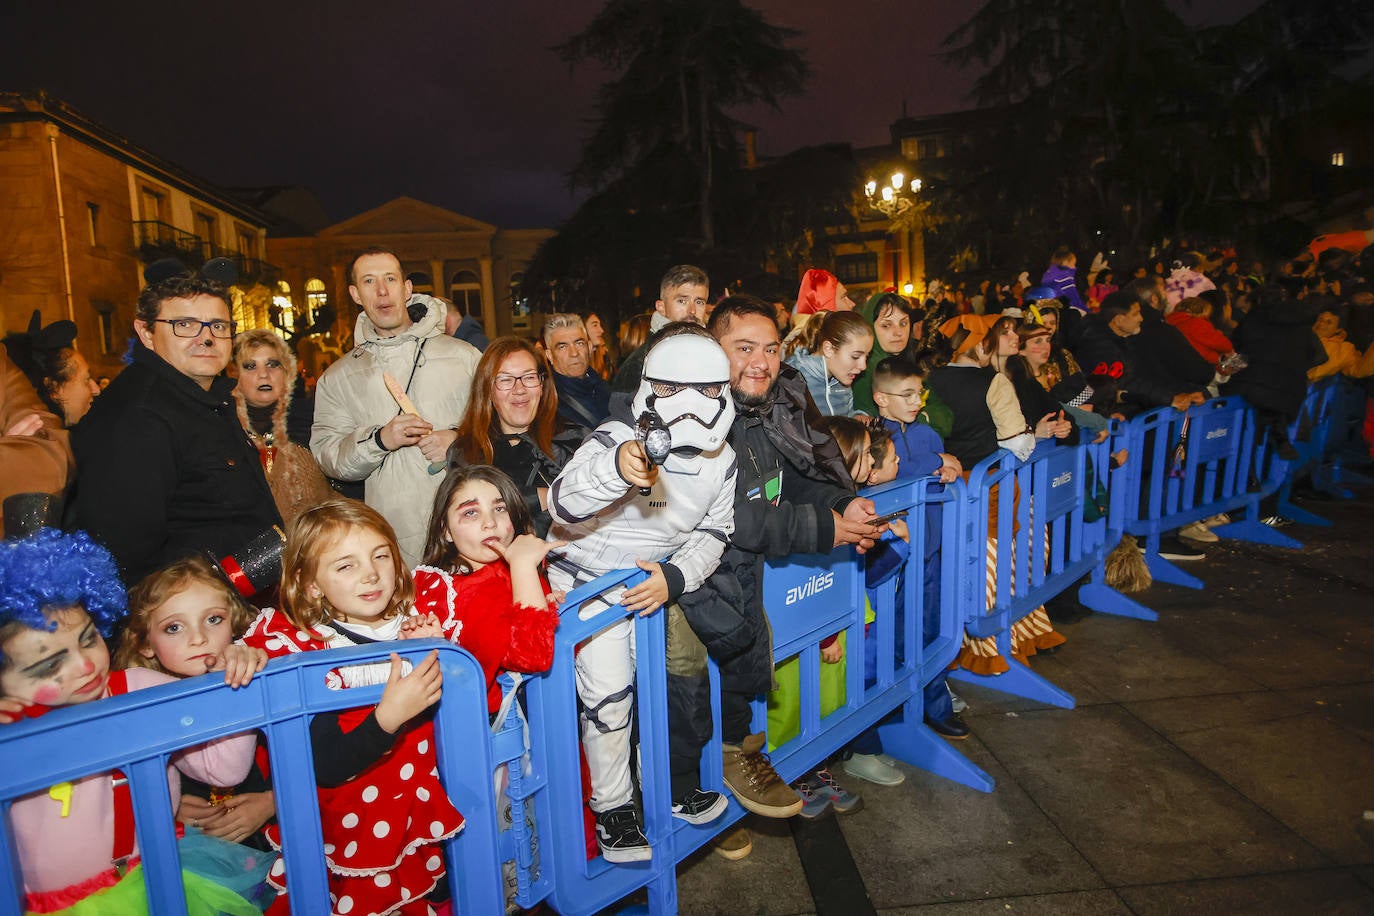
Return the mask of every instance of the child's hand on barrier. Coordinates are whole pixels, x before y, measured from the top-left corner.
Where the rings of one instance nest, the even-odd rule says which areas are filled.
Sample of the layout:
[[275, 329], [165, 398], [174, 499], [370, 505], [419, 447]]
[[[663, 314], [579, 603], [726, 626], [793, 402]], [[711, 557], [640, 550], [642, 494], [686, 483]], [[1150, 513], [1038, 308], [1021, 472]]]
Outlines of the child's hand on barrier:
[[408, 721], [440, 700], [442, 692], [442, 672], [439, 664], [437, 651], [433, 651], [407, 675], [402, 676], [402, 661], [398, 654], [392, 653], [390, 657], [391, 670], [375, 715], [379, 726], [387, 733], [394, 734]]
[[273, 791], [238, 794], [221, 802], [215, 809], [223, 812], [222, 816], [201, 829], [206, 833], [234, 843], [241, 843], [257, 831], [275, 815], [275, 804]]
[[221, 656], [207, 659], [208, 671], [216, 671], [223, 670], [225, 674], [225, 684], [233, 688], [245, 687], [251, 680], [254, 674], [263, 670], [269, 658], [265, 650], [232, 643]]
[[910, 536], [908, 527], [905, 521], [900, 519], [893, 519], [888, 522], [889, 529], [899, 538], [908, 543], [910, 542]]
[[377, 722], [387, 733], [395, 733], [409, 720], [438, 701], [442, 692], [442, 670], [437, 661], [438, 651], [432, 651], [407, 674], [404, 667], [409, 664], [396, 653], [391, 653], [388, 676], [381, 699], [376, 709]]
[[424, 615], [414, 614], [409, 616], [402, 622], [400, 630], [400, 639], [444, 638], [443, 630], [439, 620], [432, 611]]
[[10, 724], [22, 718], [25, 704], [17, 700], [11, 699], [7, 697], [0, 697], [0, 724]]
[[963, 471], [962, 464], [956, 456], [946, 453], [938, 453], [942, 463], [942, 467], [952, 469], [956, 476], [961, 475]]
[[1109, 435], [1109, 430], [1104, 428], [1099, 431], [1093, 440], [1093, 444], [1099, 444], [1107, 439]]
[[947, 484], [952, 483], [959, 475], [958, 471], [948, 465], [942, 465], [935, 473], [936, 478], [940, 483]]
[[622, 606], [628, 610], [639, 612], [641, 616], [649, 616], [665, 604], [668, 599], [669, 588], [660, 563], [640, 561], [636, 565], [641, 569], [650, 573], [650, 578], [625, 591], [621, 600]]
[[648, 458], [641, 443], [635, 440], [627, 440], [618, 447], [616, 457], [616, 464], [618, 472], [632, 487], [651, 488], [655, 482], [659, 472], [657, 466], [652, 464]]
[[822, 645], [820, 648], [820, 655], [822, 663], [831, 664], [836, 664], [843, 660], [845, 656], [845, 649], [843, 644], [837, 639], [829, 645]]

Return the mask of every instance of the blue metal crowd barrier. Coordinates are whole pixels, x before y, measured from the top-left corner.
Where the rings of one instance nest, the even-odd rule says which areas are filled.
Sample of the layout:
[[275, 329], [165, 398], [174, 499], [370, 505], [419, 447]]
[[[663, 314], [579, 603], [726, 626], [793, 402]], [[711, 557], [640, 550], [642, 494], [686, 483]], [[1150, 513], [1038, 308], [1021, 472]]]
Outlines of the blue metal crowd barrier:
[[[1120, 540], [1119, 504], [1100, 506], [1122, 482], [1121, 470], [1109, 471], [1113, 440], [1067, 447], [1050, 440], [1042, 441], [1026, 462], [1001, 449], [972, 469], [968, 483], [968, 518], [963, 563], [965, 621], [968, 633], [975, 638], [993, 637], [1009, 670], [997, 675], [976, 674], [962, 669], [952, 672], [950, 677], [1064, 708], [1073, 708], [1075, 698], [1012, 656], [1012, 626], [1084, 578], [1092, 579], [1079, 588], [1078, 599], [1086, 606], [1102, 612], [1148, 620], [1157, 619], [1155, 613], [1105, 584], [1105, 558]], [[1099, 510], [1095, 519], [1084, 518], [1088, 497]]]
[[[772, 762], [782, 778], [792, 781], [898, 710], [901, 720], [883, 723], [880, 732], [888, 754], [989, 792], [993, 781], [923, 725], [922, 688], [958, 651], [962, 626], [958, 564], [953, 556], [945, 568], [939, 634], [927, 641], [922, 632], [921, 562], [907, 561], [903, 607], [895, 604], [895, 584], [876, 592], [874, 624], [865, 630], [863, 562], [848, 546], [827, 555], [795, 556], [765, 565], [764, 600], [772, 629], [775, 661], [800, 656], [800, 733], [775, 750]], [[650, 862], [614, 865], [588, 855], [573, 658], [575, 646], [630, 614], [616, 604], [583, 621], [577, 611], [595, 597], [644, 579], [642, 571], [613, 572], [574, 590], [566, 599], [551, 671], [524, 680], [530, 726], [532, 800], [544, 855], [541, 880], [548, 881], [548, 903], [562, 914], [595, 913], [643, 889], [652, 913], [676, 912], [676, 865], [743, 816], [745, 810], [731, 797], [726, 813], [712, 824], [697, 826], [672, 818], [668, 749], [664, 614], [636, 618], [636, 708], [644, 830], [654, 852]], [[921, 522], [928, 505], [943, 508], [941, 533], [947, 544], [958, 545], [966, 507], [961, 483], [947, 488], [925, 481], [896, 482], [865, 492], [881, 514], [907, 508], [913, 557], [921, 557], [927, 535]], [[845, 704], [822, 718], [819, 694], [819, 642], [840, 630], [846, 631], [849, 657]], [[719, 672], [712, 661], [709, 668], [715, 729], [701, 759], [702, 786], [723, 792], [719, 710]], [[878, 639], [880, 663], [873, 683], [865, 686], [862, 660], [864, 639]], [[754, 729], [763, 730], [766, 713], [762, 700], [754, 706]], [[903, 627], [905, 649], [899, 656], [894, 647], [897, 626]], [[538, 902], [538, 893], [516, 898], [525, 907]]]
[[1306, 476], [1312, 488], [1336, 498], [1349, 499], [1354, 496], [1346, 485], [1371, 485], [1374, 481], [1344, 466], [1349, 448], [1359, 448], [1367, 455], [1368, 446], [1364, 444], [1361, 434], [1366, 396], [1355, 384], [1339, 376], [1321, 380], [1310, 385], [1298, 417], [1289, 428], [1289, 437], [1299, 457], [1290, 463], [1286, 475], [1279, 488], [1277, 510], [1279, 515], [1307, 525], [1329, 526], [1331, 521], [1292, 503], [1292, 488], [1299, 479]]
[[[1026, 462], [1000, 451], [949, 487], [930, 480], [894, 482], [865, 492], [881, 515], [906, 508], [911, 552], [901, 576], [865, 593], [863, 558], [850, 549], [767, 562], [763, 586], [776, 661], [799, 657], [800, 729], [772, 755], [777, 772], [790, 782], [877, 726], [886, 754], [986, 792], [994, 781], [923, 724], [923, 690], [958, 654], [965, 629], [974, 637], [994, 637], [1011, 670], [995, 677], [953, 671], [951, 676], [1067, 708], [1074, 698], [1012, 657], [1009, 632], [1018, 620], [1077, 583], [1079, 601], [1098, 611], [1153, 621], [1155, 613], [1105, 585], [1104, 562], [1123, 532], [1144, 537], [1152, 571], [1161, 581], [1196, 583], [1158, 557], [1159, 533], [1219, 512], [1247, 513], [1217, 533], [1291, 547], [1298, 543], [1258, 523], [1258, 500], [1277, 489], [1288, 466], [1275, 460], [1243, 401], [1221, 398], [1181, 414], [1165, 408], [1142, 416], [1099, 443], [1068, 447], [1043, 442]], [[489, 723], [481, 668], [467, 653], [439, 640], [308, 654], [274, 662], [246, 688], [231, 692], [210, 675], [62, 711], [7, 727], [0, 735], [0, 806], [60, 781], [117, 768], [130, 776], [152, 914], [185, 913], [164, 767], [170, 753], [214, 738], [254, 730], [266, 733], [274, 779], [297, 790], [276, 794], [293, 900], [328, 900], [308, 734], [312, 715], [378, 701], [380, 687], [347, 693], [326, 688], [323, 673], [342, 664], [381, 660], [393, 649], [417, 662], [431, 647], [440, 649], [446, 688], [436, 716], [440, 773], [467, 826], [445, 849], [456, 911], [460, 914], [498, 912], [505, 906], [502, 864], [516, 903], [528, 908], [545, 901], [562, 914], [594, 913], [643, 891], [653, 913], [676, 912], [676, 865], [745, 814], [733, 798], [723, 818], [699, 827], [671, 818], [664, 613], [636, 618], [636, 712], [644, 828], [654, 853], [650, 862], [612, 865], [588, 852], [573, 658], [579, 643], [630, 614], [617, 604], [584, 621], [576, 611], [587, 600], [646, 578], [639, 569], [610, 573], [568, 595], [550, 672], [507, 681], [509, 715]], [[843, 630], [849, 654], [844, 704], [821, 715], [819, 643]], [[940, 605], [937, 632], [926, 634], [922, 556], [936, 531], [940, 539]], [[708, 665], [716, 733], [701, 755], [702, 786], [723, 792], [718, 669]], [[6, 861], [0, 910], [21, 899], [22, 885], [9, 830], [0, 830], [0, 861]], [[1329, 385], [1309, 397], [1317, 426], [1336, 421]], [[876, 641], [877, 669], [866, 679], [862, 660], [866, 641]], [[1329, 426], [1307, 438], [1319, 463], [1330, 437]], [[1108, 470], [1111, 452], [1124, 445], [1131, 455], [1123, 468]], [[994, 540], [996, 558], [990, 602], [987, 561]], [[754, 707], [754, 728], [761, 730], [767, 714], [761, 700]], [[939, 512], [939, 526], [927, 531], [926, 514]], [[507, 774], [494, 791], [492, 775], [505, 765]], [[873, 623], [865, 625], [865, 594], [873, 608]], [[1185, 415], [1188, 443], [1177, 449]], [[502, 817], [502, 793], [510, 802], [509, 817]], [[42, 759], [42, 769], [19, 764]]]
[[[994, 781], [925, 725], [923, 687], [951, 665], [960, 648], [963, 628], [962, 595], [958, 558], [967, 505], [961, 480], [947, 487], [927, 479], [918, 481], [897, 481], [863, 491], [881, 516], [905, 509], [910, 553], [902, 571], [901, 604], [896, 577], [866, 593], [875, 614], [872, 625], [864, 627], [864, 560], [843, 547], [828, 557], [795, 557], [766, 566], [764, 601], [773, 631], [775, 660], [782, 661], [797, 654], [800, 658], [802, 728], [797, 736], [776, 749], [773, 758], [777, 771], [789, 780], [799, 776], [878, 723], [885, 754], [987, 793]], [[845, 628], [848, 657], [845, 705], [821, 720], [819, 640]], [[938, 631], [927, 638], [923, 559], [930, 536], [938, 537], [942, 556]], [[843, 571], [855, 580], [848, 591], [857, 595], [848, 608], [832, 605], [834, 592], [806, 591], [828, 571]], [[874, 683], [865, 685], [863, 660], [868, 639], [877, 641]], [[927, 530], [926, 513], [938, 514], [938, 527]]]
[[64, 781], [119, 768], [129, 779], [150, 912], [155, 916], [184, 916], [186, 909], [166, 769], [171, 754], [228, 735], [258, 730], [265, 734], [274, 783], [292, 790], [276, 792], [277, 815], [282, 834], [289, 894], [297, 912], [329, 912], [330, 906], [309, 732], [310, 719], [317, 714], [379, 702], [381, 686], [336, 690], [325, 686], [325, 673], [341, 665], [383, 661], [394, 651], [416, 664], [437, 648], [444, 679], [444, 694], [435, 713], [436, 750], [441, 777], [453, 802], [465, 818], [465, 828], [446, 845], [446, 861], [455, 910], [464, 915], [503, 912], [498, 829], [490, 776], [494, 768], [485, 698], [485, 677], [469, 653], [438, 639], [299, 655], [274, 661], [247, 686], [233, 691], [213, 674], [50, 712], [42, 717], [5, 726], [0, 736], [0, 805], [6, 820], [0, 834], [0, 912], [23, 912], [23, 882], [7, 817], [11, 802]]
[[1221, 513], [1232, 514], [1233, 522], [1212, 528], [1216, 535], [1280, 547], [1299, 548], [1302, 543], [1260, 523], [1260, 500], [1277, 490], [1287, 472], [1287, 463], [1277, 458], [1246, 402], [1239, 398], [1216, 398], [1181, 412], [1165, 406], [1139, 416], [1127, 423], [1125, 441], [1130, 453], [1124, 505], [1126, 533], [1146, 539], [1143, 549], [1152, 576], [1158, 581], [1200, 589], [1204, 583], [1159, 555], [1161, 534]]

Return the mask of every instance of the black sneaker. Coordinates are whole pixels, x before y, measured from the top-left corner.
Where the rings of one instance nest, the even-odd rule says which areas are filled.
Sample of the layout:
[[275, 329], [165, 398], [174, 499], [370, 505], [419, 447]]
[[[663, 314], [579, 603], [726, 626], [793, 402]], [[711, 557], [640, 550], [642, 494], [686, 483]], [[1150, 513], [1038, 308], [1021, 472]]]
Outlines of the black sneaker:
[[713, 821], [723, 814], [729, 804], [727, 798], [721, 793], [694, 788], [690, 793], [674, 801], [672, 808], [672, 815], [693, 825], [703, 825]]
[[610, 810], [596, 813], [597, 833], [597, 843], [603, 858], [608, 862], [619, 863], [651, 860], [651, 849], [640, 825], [638, 815], [632, 802]]
[[1160, 558], [1175, 561], [1197, 561], [1205, 559], [1206, 555], [1203, 551], [1188, 546], [1177, 537], [1161, 538], [1159, 553]]

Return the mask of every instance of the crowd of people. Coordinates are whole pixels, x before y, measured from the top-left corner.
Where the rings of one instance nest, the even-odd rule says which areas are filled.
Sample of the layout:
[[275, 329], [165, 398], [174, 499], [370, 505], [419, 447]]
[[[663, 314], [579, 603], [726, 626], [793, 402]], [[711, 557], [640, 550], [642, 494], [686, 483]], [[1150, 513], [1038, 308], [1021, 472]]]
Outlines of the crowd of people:
[[[351, 348], [306, 392], [289, 345], [270, 330], [236, 331], [228, 288], [215, 275], [182, 270], [149, 282], [139, 298], [128, 366], [101, 391], [64, 321], [7, 337], [0, 419], [6, 540], [0, 548], [0, 718], [11, 720], [211, 671], [240, 687], [278, 656], [415, 638], [444, 638], [471, 651], [487, 676], [489, 714], [502, 710], [499, 674], [548, 670], [561, 611], [590, 616], [611, 605], [666, 615], [672, 816], [705, 825], [724, 814], [727, 797], [702, 785], [699, 755], [713, 732], [707, 659], [720, 667], [724, 786], [754, 816], [815, 818], [859, 809], [861, 784], [898, 785], [904, 777], [872, 728], [838, 755], [846, 785], [824, 763], [788, 786], [771, 767], [767, 752], [797, 732], [799, 660], [775, 664], [762, 587], [764, 560], [854, 546], [872, 589], [918, 562], [928, 636], [940, 609], [939, 517], [879, 518], [863, 488], [894, 480], [953, 481], [1002, 448], [1023, 459], [1039, 445], [1102, 441], [1111, 419], [1241, 393], [1254, 405], [1282, 456], [1309, 379], [1374, 376], [1374, 253], [1321, 246], [1264, 276], [1226, 251], [1183, 246], [1121, 279], [1099, 254], [1085, 273], [1070, 249], [1054, 251], [1039, 281], [982, 282], [973, 296], [934, 282], [920, 302], [883, 290], [857, 304], [833, 273], [807, 270], [793, 306], [735, 291], [714, 299], [706, 272], [687, 264], [667, 270], [652, 311], [623, 321], [613, 340], [600, 315], [549, 314], [538, 339], [494, 337], [447, 301], [414, 292], [394, 252], [368, 247], [348, 265], [349, 294], [359, 310]], [[379, 704], [315, 718], [310, 728], [331, 897], [337, 913], [435, 913], [447, 905], [441, 842], [463, 828], [435, 770], [432, 708], [444, 691], [435, 655], [414, 666], [391, 662], [335, 669], [336, 686], [384, 685]], [[254, 735], [237, 735], [177, 753], [168, 771], [188, 896], [220, 912], [286, 911], [272, 779]], [[100, 774], [15, 802], [13, 815], [30, 911], [110, 912], [143, 892], [128, 798]], [[591, 826], [600, 855], [613, 864], [652, 858], [637, 800], [634, 627], [624, 619], [580, 644], [574, 663]], [[1010, 651], [1021, 661], [1064, 644], [1051, 611], [1041, 607], [1014, 625]], [[943, 675], [925, 687], [925, 724], [951, 741], [970, 734]], [[843, 703], [846, 638], [840, 631], [821, 643], [823, 713]], [[565, 595], [606, 572], [638, 567], [645, 579], [568, 610]], [[965, 637], [956, 665], [990, 676], [1008, 670], [994, 638]], [[1183, 527], [1161, 553], [1176, 560], [1199, 560], [1221, 516]], [[234, 557], [277, 546], [281, 574], [262, 584]], [[716, 851], [733, 860], [750, 854], [747, 828], [720, 836]], [[768, 696], [768, 730], [753, 731], [750, 702]], [[989, 602], [996, 589], [996, 536], [988, 541]], [[876, 676], [876, 640], [865, 640], [864, 675]], [[925, 526], [922, 555], [911, 556], [911, 525]]]

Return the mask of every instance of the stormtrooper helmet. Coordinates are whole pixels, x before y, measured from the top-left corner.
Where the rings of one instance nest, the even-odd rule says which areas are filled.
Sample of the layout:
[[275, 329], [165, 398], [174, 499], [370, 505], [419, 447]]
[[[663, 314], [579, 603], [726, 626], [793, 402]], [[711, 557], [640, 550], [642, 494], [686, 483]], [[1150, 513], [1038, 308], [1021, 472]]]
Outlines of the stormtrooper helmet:
[[665, 338], [655, 343], [645, 359], [641, 381], [632, 402], [633, 415], [638, 418], [646, 411], [656, 415], [670, 433], [672, 449], [691, 448], [706, 452], [717, 451], [726, 440], [735, 416], [733, 399], [729, 389], [729, 362], [722, 348], [710, 337], [688, 333]]

